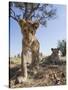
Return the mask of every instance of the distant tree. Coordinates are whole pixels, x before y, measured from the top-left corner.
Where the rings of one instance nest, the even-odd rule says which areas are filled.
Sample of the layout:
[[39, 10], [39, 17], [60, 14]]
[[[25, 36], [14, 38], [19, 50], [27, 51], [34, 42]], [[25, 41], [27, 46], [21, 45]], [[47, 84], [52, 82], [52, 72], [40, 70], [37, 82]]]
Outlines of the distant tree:
[[16, 54], [14, 57], [16, 58]]
[[60, 41], [58, 41], [58, 46], [57, 46], [60, 50], [62, 52], [62, 56], [66, 56], [66, 41], [64, 40]]
[[18, 54], [17, 57], [20, 58], [20, 54]]
[[[38, 3], [33, 3], [19, 2], [10, 2], [9, 5], [9, 17], [16, 21], [21, 28], [22, 31], [23, 28], [20, 22], [21, 20], [25, 19], [25, 22], [27, 20], [36, 21], [40, 24], [46, 26], [47, 25], [47, 21], [51, 19], [54, 19], [56, 16], [56, 8], [51, 4], [44, 4], [40, 3], [42, 4]], [[26, 66], [24, 62], [25, 62], [23, 59], [22, 55], [21, 57], [21, 64], [22, 68], [21, 66], [22, 73], [24, 73], [23, 75], [25, 78], [25, 73], [26, 75], [27, 73], [24, 72], [26, 72], [27, 70], [26, 71], [27, 67], [24, 66]], [[22, 46], [22, 50], [23, 52], [23, 48]]]

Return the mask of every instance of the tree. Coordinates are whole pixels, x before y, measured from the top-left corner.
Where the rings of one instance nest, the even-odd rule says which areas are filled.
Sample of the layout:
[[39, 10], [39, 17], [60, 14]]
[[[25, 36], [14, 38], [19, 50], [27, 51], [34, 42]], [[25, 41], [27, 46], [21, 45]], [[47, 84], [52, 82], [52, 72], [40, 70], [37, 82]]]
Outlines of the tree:
[[66, 56], [66, 41], [64, 40], [60, 41], [58, 41], [58, 46], [57, 46], [60, 50], [62, 52], [62, 56]]
[[[23, 28], [23, 27], [21, 23], [21, 21], [26, 22], [24, 21], [30, 20], [32, 22], [37, 22], [42, 25], [46, 26], [47, 25], [47, 21], [51, 19], [54, 19], [56, 16], [56, 9], [52, 6], [54, 5], [48, 4], [44, 4], [40, 3], [42, 4], [38, 3], [33, 3], [19, 2], [10, 2], [9, 5], [9, 17], [15, 20], [21, 28], [21, 32]], [[26, 61], [23, 61], [23, 56], [21, 56], [21, 67], [22, 65], [21, 69], [24, 74], [22, 75], [26, 77], [27, 75], [26, 76], [27, 72], [26, 68], [27, 68], [24, 62]], [[15, 12], [18, 10], [19, 13]], [[22, 48], [22, 53], [23, 51], [23, 46]]]
[[[33, 21], [33, 20], [38, 21], [39, 21], [39, 23], [46, 26], [47, 20], [54, 19], [56, 15], [56, 8], [52, 7], [54, 6], [50, 4], [45, 4], [31, 3], [17, 2], [10, 2], [9, 4], [9, 8], [10, 14], [9, 12], [10, 15], [9, 16], [13, 18], [15, 21], [19, 22], [20, 19], [27, 19], [25, 20], [30, 19]], [[14, 10], [14, 8], [21, 10], [20, 11], [20, 13], [16, 13]]]
[[20, 54], [18, 54], [17, 57], [20, 58]]

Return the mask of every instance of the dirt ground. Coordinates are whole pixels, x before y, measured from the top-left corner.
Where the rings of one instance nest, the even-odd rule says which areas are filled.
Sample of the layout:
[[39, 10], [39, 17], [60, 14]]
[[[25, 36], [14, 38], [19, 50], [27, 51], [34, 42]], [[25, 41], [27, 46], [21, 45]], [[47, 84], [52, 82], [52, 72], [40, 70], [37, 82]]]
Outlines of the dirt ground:
[[[37, 73], [33, 75], [32, 73], [31, 75], [31, 71], [30, 73], [28, 68], [28, 77], [27, 81], [19, 84], [20, 83], [15, 84], [16, 75], [19, 73], [20, 75], [20, 63], [10, 63], [9, 74], [9, 83], [11, 88], [27, 87], [31, 87], [46, 86], [50, 86], [61, 85], [65, 85], [66, 83], [66, 63], [62, 64], [53, 65], [49, 64], [51, 65], [47, 65], [45, 64], [44, 66], [40, 65], [40, 67]], [[64, 61], [67, 59], [63, 58], [63, 62]]]

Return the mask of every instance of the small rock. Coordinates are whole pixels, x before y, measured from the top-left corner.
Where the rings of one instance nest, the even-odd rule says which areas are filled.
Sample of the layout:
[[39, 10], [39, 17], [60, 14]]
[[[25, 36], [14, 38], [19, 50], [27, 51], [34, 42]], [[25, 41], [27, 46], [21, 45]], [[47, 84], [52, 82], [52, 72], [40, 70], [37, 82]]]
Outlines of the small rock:
[[46, 74], [46, 78], [49, 78], [49, 76], [50, 75]]
[[56, 80], [55, 83], [56, 85], [60, 85], [61, 84], [60, 80]]
[[18, 83], [20, 84], [26, 81], [26, 78], [21, 76], [18, 76], [15, 81], [15, 84], [19, 84]]
[[64, 78], [65, 76], [65, 75], [62, 71], [61, 73], [61, 77]]

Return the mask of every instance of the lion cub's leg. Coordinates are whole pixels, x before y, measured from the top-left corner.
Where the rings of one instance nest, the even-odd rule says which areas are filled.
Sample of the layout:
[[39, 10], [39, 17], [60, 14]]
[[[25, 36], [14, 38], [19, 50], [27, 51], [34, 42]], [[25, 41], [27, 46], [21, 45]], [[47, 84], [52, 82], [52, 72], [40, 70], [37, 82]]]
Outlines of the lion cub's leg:
[[39, 68], [39, 44], [38, 40], [37, 40], [33, 41], [33, 42], [31, 46], [32, 58], [31, 69], [35, 69], [38, 70]]

